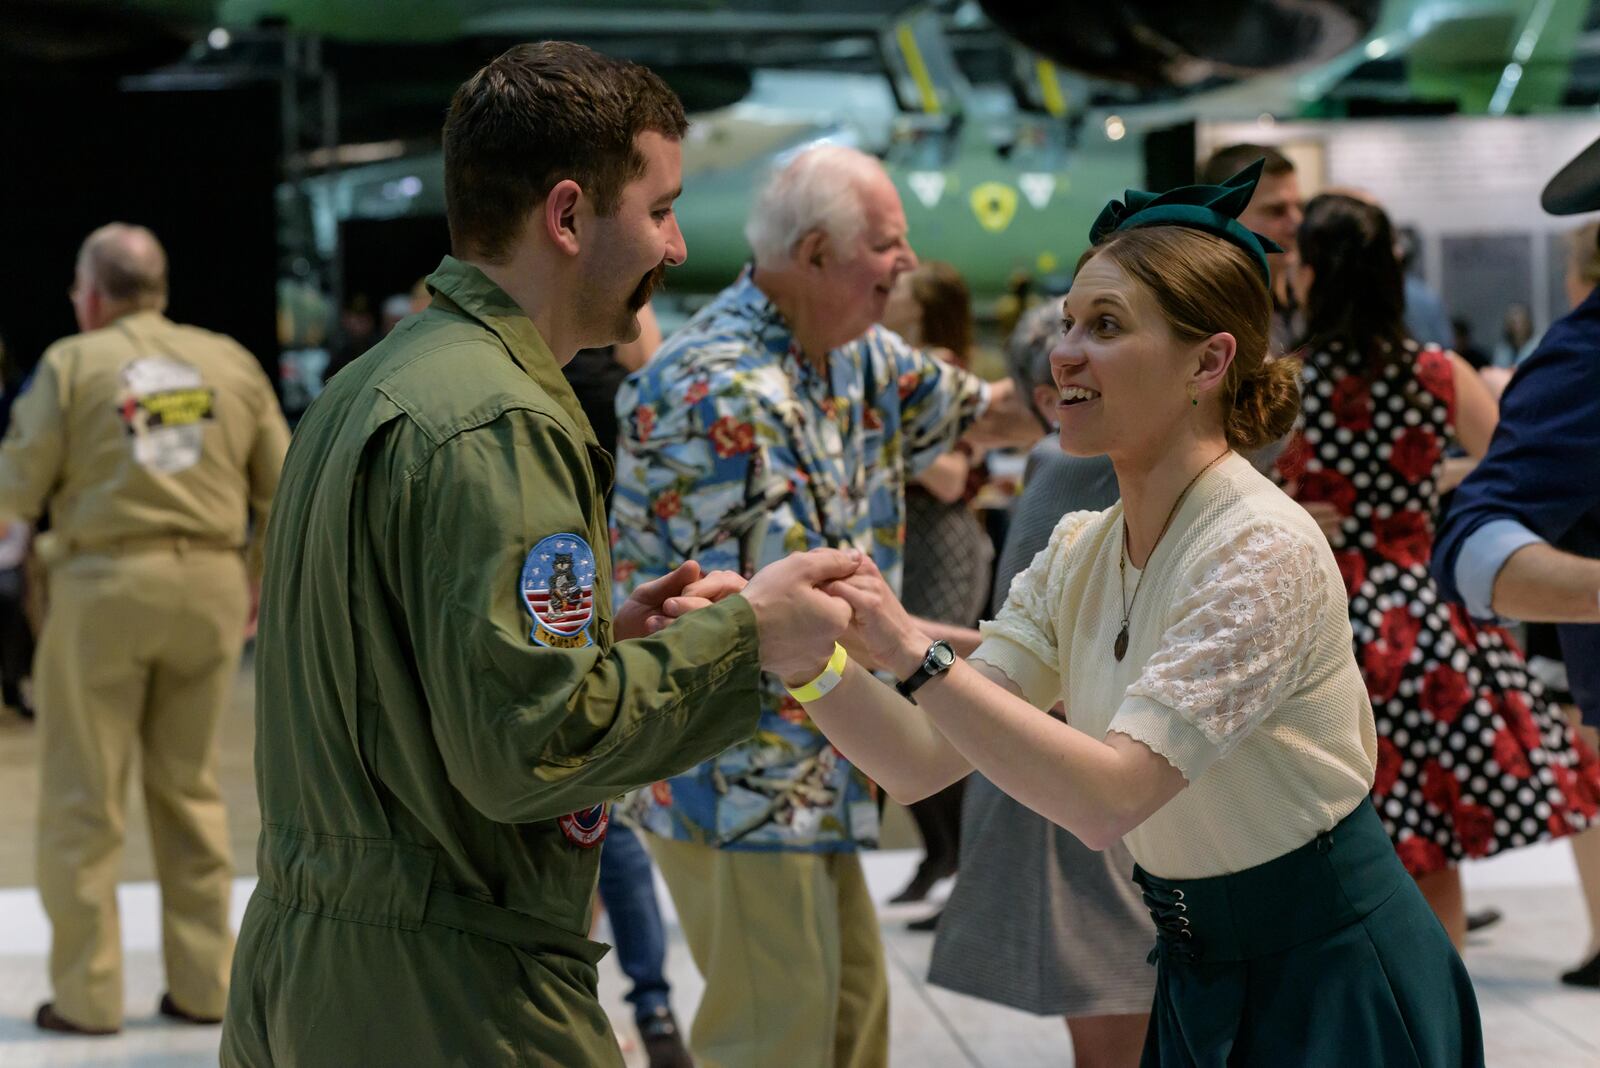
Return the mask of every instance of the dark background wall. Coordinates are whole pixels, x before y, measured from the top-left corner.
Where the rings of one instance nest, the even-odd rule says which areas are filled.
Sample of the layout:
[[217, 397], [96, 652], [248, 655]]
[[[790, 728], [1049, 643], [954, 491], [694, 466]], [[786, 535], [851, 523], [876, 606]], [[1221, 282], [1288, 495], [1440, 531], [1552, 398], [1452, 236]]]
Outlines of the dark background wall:
[[382, 301], [390, 295], [408, 293], [417, 282], [431, 273], [450, 250], [448, 226], [442, 215], [378, 220], [350, 220], [341, 226], [343, 286], [347, 301], [359, 295], [366, 297], [374, 313], [381, 310]]
[[12, 361], [30, 367], [49, 343], [76, 330], [67, 296], [78, 246], [93, 228], [112, 220], [148, 225], [166, 246], [170, 263], [170, 317], [231, 335], [256, 354], [276, 383], [277, 351], [275, 322], [276, 230], [273, 190], [278, 181], [280, 129], [277, 88], [271, 84], [211, 91], [121, 92], [110, 82], [77, 82], [36, 87], [0, 82], [0, 254], [5, 258], [4, 283], [0, 285], [0, 330]]

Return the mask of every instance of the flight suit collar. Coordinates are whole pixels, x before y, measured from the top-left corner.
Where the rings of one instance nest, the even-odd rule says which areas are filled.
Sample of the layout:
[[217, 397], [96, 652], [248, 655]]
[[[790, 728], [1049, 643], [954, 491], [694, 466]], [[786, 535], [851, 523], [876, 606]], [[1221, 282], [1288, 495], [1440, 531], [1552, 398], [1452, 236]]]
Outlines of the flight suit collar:
[[515, 302], [477, 267], [446, 255], [437, 270], [425, 280], [435, 298], [444, 297], [449, 305], [482, 324], [501, 340], [513, 360], [569, 418], [570, 428], [586, 445], [598, 446], [598, 440], [560, 365], [531, 321]]

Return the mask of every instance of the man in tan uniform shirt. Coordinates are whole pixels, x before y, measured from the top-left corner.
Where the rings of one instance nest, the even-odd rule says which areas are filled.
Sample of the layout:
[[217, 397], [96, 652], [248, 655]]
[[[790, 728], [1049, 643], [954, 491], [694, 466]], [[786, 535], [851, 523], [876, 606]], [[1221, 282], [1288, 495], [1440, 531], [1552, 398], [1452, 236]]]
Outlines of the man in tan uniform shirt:
[[42, 1029], [109, 1034], [121, 1027], [124, 997], [115, 885], [120, 865], [127, 781], [137, 749], [162, 900], [163, 951], [169, 985], [159, 1010], [174, 1019], [216, 1023], [225, 1006], [233, 943], [228, 921], [231, 862], [218, 777], [218, 725], [238, 667], [256, 571], [242, 556], [252, 511], [260, 534], [278, 479], [289, 435], [271, 386], [255, 358], [229, 338], [166, 320], [166, 259], [157, 239], [144, 228], [112, 224], [91, 233], [78, 256], [72, 299], [81, 332], [47, 349], [0, 448], [0, 520], [35, 520], [48, 509], [52, 527], [38, 546], [50, 569], [50, 601], [35, 663], [41, 744], [41, 792], [37, 862], [40, 893], [54, 929], [50, 968], [55, 1001], [41, 1005], [36, 1021]]

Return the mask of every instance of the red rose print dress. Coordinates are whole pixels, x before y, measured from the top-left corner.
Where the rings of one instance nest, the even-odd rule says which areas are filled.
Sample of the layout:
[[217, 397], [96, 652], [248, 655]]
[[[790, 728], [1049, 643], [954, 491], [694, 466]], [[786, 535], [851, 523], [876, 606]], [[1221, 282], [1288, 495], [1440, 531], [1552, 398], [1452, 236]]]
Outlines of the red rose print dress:
[[1329, 502], [1345, 517], [1334, 554], [1346, 583], [1356, 654], [1374, 709], [1379, 743], [1373, 799], [1408, 871], [1421, 876], [1457, 861], [1583, 830], [1600, 815], [1600, 761], [1549, 708], [1538, 682], [1527, 674], [1522, 653], [1502, 627], [1475, 624], [1458, 606], [1441, 603], [1428, 571], [1443, 449], [1452, 434], [1455, 394], [1451, 361], [1444, 352], [1407, 343], [1414, 359], [1369, 381], [1364, 360], [1337, 343], [1306, 358], [1303, 382], [1303, 423], [1276, 464], [1286, 490], [1302, 503]]

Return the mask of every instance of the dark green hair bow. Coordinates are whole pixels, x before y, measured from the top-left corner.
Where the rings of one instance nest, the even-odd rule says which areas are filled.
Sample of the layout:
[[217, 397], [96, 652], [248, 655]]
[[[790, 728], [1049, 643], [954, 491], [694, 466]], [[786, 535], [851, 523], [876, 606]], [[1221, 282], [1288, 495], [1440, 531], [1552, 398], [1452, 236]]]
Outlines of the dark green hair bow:
[[1091, 228], [1090, 241], [1097, 244], [1113, 232], [1149, 226], [1180, 226], [1202, 231], [1234, 244], [1249, 255], [1270, 287], [1271, 280], [1267, 254], [1284, 252], [1275, 242], [1244, 227], [1236, 219], [1249, 203], [1263, 170], [1265, 160], [1257, 160], [1220, 185], [1188, 185], [1157, 194], [1138, 190], [1126, 190], [1123, 201], [1112, 200], [1104, 208]]

